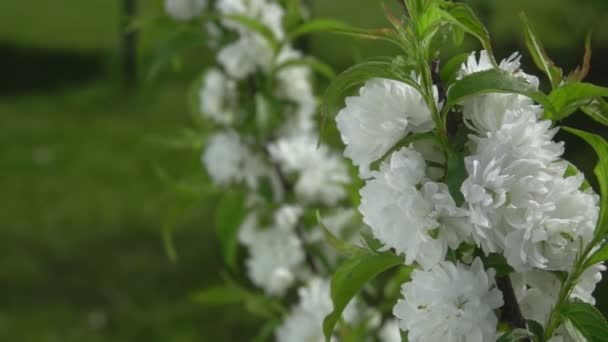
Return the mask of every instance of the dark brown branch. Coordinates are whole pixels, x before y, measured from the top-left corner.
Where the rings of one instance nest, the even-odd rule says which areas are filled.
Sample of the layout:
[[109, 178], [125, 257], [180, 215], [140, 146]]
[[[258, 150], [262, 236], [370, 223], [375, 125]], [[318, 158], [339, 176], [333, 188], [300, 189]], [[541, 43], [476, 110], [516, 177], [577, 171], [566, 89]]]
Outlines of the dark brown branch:
[[404, 0], [397, 0], [397, 3], [402, 7], [406, 18], [410, 18], [409, 11], [406, 4]]
[[[495, 278], [498, 289], [503, 293], [504, 306], [501, 308], [500, 321], [508, 324], [515, 328], [519, 328], [526, 329], [526, 322], [519, 307], [511, 281], [509, 276], [496, 276]], [[530, 339], [526, 339], [523, 341], [531, 341]]]

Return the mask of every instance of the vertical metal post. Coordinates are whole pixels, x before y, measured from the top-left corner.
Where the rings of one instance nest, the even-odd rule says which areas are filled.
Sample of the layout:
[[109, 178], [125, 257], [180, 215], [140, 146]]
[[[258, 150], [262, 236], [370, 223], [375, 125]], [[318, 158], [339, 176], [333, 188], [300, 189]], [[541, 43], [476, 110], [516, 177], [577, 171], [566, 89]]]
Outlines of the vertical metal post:
[[121, 24], [122, 64], [123, 79], [125, 83], [130, 86], [134, 85], [137, 77], [137, 43], [138, 33], [129, 27], [130, 24], [135, 17], [137, 12], [136, 0], [122, 0], [122, 20]]

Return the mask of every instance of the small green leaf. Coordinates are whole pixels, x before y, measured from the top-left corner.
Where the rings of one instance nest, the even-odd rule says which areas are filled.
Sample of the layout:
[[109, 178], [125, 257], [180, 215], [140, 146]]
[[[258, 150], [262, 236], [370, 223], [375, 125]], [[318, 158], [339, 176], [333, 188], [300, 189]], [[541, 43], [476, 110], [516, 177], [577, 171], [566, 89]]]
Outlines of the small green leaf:
[[326, 226], [323, 221], [319, 211], [316, 211], [316, 215], [318, 224], [320, 225], [324, 232], [325, 240], [335, 249], [339, 252], [345, 255], [352, 256], [359, 254], [366, 254], [368, 251], [365, 249], [358, 246], [353, 245], [336, 237]]
[[331, 285], [331, 296], [333, 304], [333, 310], [325, 319], [323, 323], [323, 330], [327, 341], [329, 342], [335, 326], [341, 316], [344, 309], [351, 300], [363, 287], [366, 283], [381, 273], [391, 268], [399, 265], [403, 265], [404, 261], [402, 257], [389, 253], [378, 254], [372, 252], [368, 252], [354, 257], [345, 261], [335, 272], [332, 278]]
[[147, 80], [151, 80], [155, 78], [162, 69], [174, 59], [177, 54], [184, 51], [192, 48], [204, 46], [204, 38], [198, 31], [190, 30], [180, 30], [170, 36], [158, 50], [155, 54], [155, 57], [148, 70], [147, 76]]
[[591, 47], [591, 32], [589, 32], [586, 37], [585, 44], [585, 51], [583, 59], [583, 64], [578, 67], [567, 76], [566, 81], [567, 83], [574, 82], [579, 82], [583, 80], [588, 74], [590, 69], [590, 65], [592, 52]]
[[563, 119], [574, 112], [579, 108], [592, 103], [594, 99], [608, 96], [608, 88], [594, 85], [589, 83], [569, 83], [555, 89], [549, 94], [549, 98], [555, 109], [555, 115], [547, 118], [554, 120], [559, 120]]
[[547, 97], [524, 79], [498, 69], [491, 69], [468, 75], [453, 83], [447, 91], [447, 104], [443, 110], [445, 112], [455, 105], [467, 98], [474, 96], [492, 93], [515, 93], [527, 96], [544, 106], [546, 111], [554, 112], [553, 107]]
[[190, 297], [195, 302], [206, 305], [224, 305], [240, 303], [250, 295], [247, 292], [237, 286], [231, 285], [225, 285], [212, 287], [193, 293]]
[[562, 80], [563, 74], [562, 69], [556, 66], [548, 56], [542, 44], [539, 40], [529, 24], [527, 17], [524, 13], [520, 13], [520, 17], [524, 31], [524, 33], [526, 44], [535, 64], [546, 74], [549, 79], [552, 88], [557, 88]]
[[308, 21], [290, 32], [288, 36], [290, 41], [303, 35], [323, 32], [327, 32], [361, 38], [376, 40], [386, 41], [402, 48], [402, 43], [397, 32], [390, 29], [365, 29], [357, 28], [340, 21], [329, 19], [317, 19], [315, 20]]
[[493, 56], [493, 50], [491, 44], [490, 34], [479, 18], [475, 14], [473, 10], [467, 5], [463, 3], [448, 3], [447, 11], [444, 14], [445, 18], [465, 31], [478, 39], [481, 43], [483, 47], [488, 53], [491, 56]]
[[464, 156], [462, 153], [450, 150], [448, 153], [447, 165], [446, 182], [451, 195], [455, 202], [459, 205], [465, 200], [460, 190], [462, 184], [467, 177], [467, 173], [464, 161]]
[[497, 342], [515, 342], [527, 340], [531, 337], [533, 337], [533, 335], [530, 331], [523, 329], [518, 328], [509, 331], [501, 336], [501, 337], [497, 339]]
[[601, 313], [591, 304], [580, 302], [570, 302], [564, 305], [560, 313], [561, 316], [564, 321], [570, 321], [573, 326], [590, 342], [601, 342], [608, 341], [608, 323]]
[[590, 104], [582, 107], [581, 106], [581, 110], [592, 119], [597, 122], [602, 124], [608, 126], [608, 104], [605, 100], [601, 99], [597, 99]]
[[226, 193], [220, 202], [216, 210], [215, 222], [219, 238], [222, 246], [222, 250], [225, 262], [231, 267], [235, 268], [236, 264], [237, 240], [238, 230], [247, 213], [245, 203], [246, 197], [244, 192], [236, 191]]
[[594, 253], [587, 259], [583, 268], [584, 269], [586, 269], [594, 265], [604, 261], [608, 260], [608, 244], [604, 244], [603, 246]]
[[602, 238], [608, 230], [608, 180], [606, 175], [608, 175], [608, 144], [601, 136], [568, 127], [561, 127], [566, 131], [578, 136], [584, 140], [593, 147], [598, 157], [598, 162], [594, 169], [594, 173], [598, 181], [600, 193], [600, 213], [596, 230], [596, 236]]
[[225, 15], [220, 18], [223, 19], [235, 22], [259, 34], [267, 41], [274, 51], [278, 51], [280, 47], [279, 40], [278, 42], [277, 38], [270, 28], [259, 21], [248, 16], [242, 15]]
[[441, 68], [440, 77], [445, 87], [449, 87], [456, 79], [463, 63], [465, 62], [470, 55], [470, 53], [465, 53], [454, 56]]
[[279, 72], [284, 69], [294, 66], [302, 66], [309, 67], [316, 72], [330, 80], [334, 79], [336, 76], [336, 74], [331, 66], [313, 57], [306, 57], [304, 58], [300, 58], [290, 59], [283, 63], [277, 66], [273, 71], [275, 74]]

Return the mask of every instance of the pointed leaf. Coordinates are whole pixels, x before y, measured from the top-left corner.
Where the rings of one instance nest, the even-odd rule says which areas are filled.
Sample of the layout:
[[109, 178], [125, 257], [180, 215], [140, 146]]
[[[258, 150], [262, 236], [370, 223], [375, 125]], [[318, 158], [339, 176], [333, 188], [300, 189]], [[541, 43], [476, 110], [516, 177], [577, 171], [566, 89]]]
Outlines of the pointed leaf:
[[600, 194], [600, 214], [596, 230], [596, 236], [603, 237], [608, 230], [608, 181], [607, 177], [608, 173], [608, 144], [601, 136], [589, 133], [568, 127], [561, 127], [566, 131], [578, 136], [584, 140], [593, 147], [598, 157], [598, 162], [595, 167], [594, 170], [599, 186]]
[[592, 119], [597, 122], [602, 124], [608, 126], [608, 104], [605, 100], [601, 99], [597, 99], [590, 104], [582, 107], [581, 106], [581, 110]]
[[235, 268], [236, 264], [237, 240], [238, 230], [247, 213], [247, 210], [245, 205], [246, 197], [244, 192], [236, 191], [226, 193], [220, 202], [216, 210], [215, 223], [219, 238], [222, 246], [222, 250], [225, 262], [231, 267]]
[[563, 307], [560, 313], [563, 319], [570, 322], [578, 331], [583, 336], [590, 342], [608, 341], [608, 323], [601, 313], [591, 304], [580, 302], [570, 302]]
[[394, 254], [387, 253], [379, 254], [370, 252], [365, 254], [362, 254], [345, 261], [336, 271], [332, 277], [331, 286], [331, 296], [333, 304], [333, 310], [325, 319], [323, 323], [323, 330], [327, 341], [329, 342], [335, 326], [341, 316], [344, 309], [351, 300], [364, 286], [368, 282], [379, 274], [391, 268], [399, 265], [403, 265], [405, 259]]
[[594, 265], [604, 261], [608, 260], [608, 244], [604, 244], [603, 246], [589, 257], [585, 263], [583, 269], [586, 269]]
[[483, 47], [488, 53], [491, 56], [493, 56], [493, 50], [491, 44], [490, 34], [479, 18], [475, 14], [473, 10], [468, 5], [461, 3], [449, 3], [449, 6], [447, 10], [444, 14], [445, 18], [455, 24], [466, 32], [477, 38], [481, 43]]
[[303, 58], [298, 58], [290, 59], [276, 67], [273, 72], [276, 73], [280, 72], [283, 69], [288, 68], [294, 66], [302, 66], [309, 67], [313, 70], [327, 78], [329, 80], [335, 79], [336, 74], [331, 66], [313, 57], [305, 57]]
[[307, 22], [301, 25], [288, 34], [289, 40], [292, 40], [301, 36], [304, 35], [316, 33], [327, 32], [374, 40], [380, 40], [389, 42], [400, 47], [401, 47], [401, 42], [397, 33], [397, 32], [391, 29], [364, 29], [355, 27], [340, 21], [329, 19], [315, 19]]
[[155, 54], [155, 57], [150, 66], [147, 73], [147, 80], [149, 81], [154, 79], [162, 69], [174, 59], [179, 53], [192, 48], [204, 46], [205, 41], [203, 37], [199, 32], [191, 30], [181, 30], [173, 34], [165, 41]]
[[542, 44], [539, 40], [529, 24], [527, 17], [523, 12], [520, 17], [524, 31], [524, 33], [526, 44], [535, 64], [536, 64], [538, 68], [546, 74], [553, 88], [557, 88], [562, 80], [563, 74], [561, 68], [557, 67], [554, 63], [548, 56]]
[[546, 96], [523, 78], [517, 77], [504, 71], [497, 69], [492, 69], [468, 75], [457, 81], [447, 90], [447, 104], [443, 111], [446, 112], [452, 107], [467, 98], [474, 96], [492, 93], [515, 93], [527, 96], [544, 106], [546, 111], [553, 111], [553, 107]]
[[589, 83], [568, 83], [554, 90], [549, 94], [549, 98], [555, 109], [555, 115], [547, 118], [554, 120], [562, 120], [574, 112], [579, 108], [593, 103], [594, 99], [608, 96], [608, 88], [599, 86]]
[[591, 32], [589, 32], [586, 37], [585, 44], [585, 51], [583, 59], [583, 64], [578, 67], [567, 76], [566, 81], [569, 82], [579, 82], [583, 80], [588, 75], [590, 68], [591, 57], [592, 53], [591, 46]]
[[442, 68], [440, 73], [440, 77], [445, 87], [449, 87], [456, 79], [461, 68], [463, 64], [467, 59], [471, 55], [468, 53], [464, 53], [455, 56], [450, 59]]

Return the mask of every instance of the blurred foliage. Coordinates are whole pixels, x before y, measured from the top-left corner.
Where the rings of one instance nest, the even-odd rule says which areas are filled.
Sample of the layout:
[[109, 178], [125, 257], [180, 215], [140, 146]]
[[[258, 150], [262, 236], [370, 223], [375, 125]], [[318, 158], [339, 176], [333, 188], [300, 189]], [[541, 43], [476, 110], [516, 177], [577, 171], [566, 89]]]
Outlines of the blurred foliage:
[[[165, 72], [154, 83], [142, 83], [138, 91], [123, 88], [117, 78], [121, 0], [0, 1], [0, 64], [5, 68], [0, 83], [0, 168], [4, 171], [0, 181], [0, 238], [3, 243], [0, 260], [0, 284], [4, 299], [0, 309], [0, 341], [156, 341], [245, 340], [262, 324], [244, 314], [238, 305], [212, 309], [190, 302], [187, 296], [196, 290], [220, 283], [221, 256], [210, 218], [216, 209], [217, 197], [204, 198], [176, 224], [175, 241], [180, 260], [174, 264], [167, 259], [159, 231], [170, 209], [180, 199], [157, 175], [159, 165], [169, 176], [201, 185], [205, 180], [196, 154], [184, 149], [169, 148], [160, 142], [171, 136], [180, 136], [185, 128], [193, 128], [185, 100], [189, 82], [200, 75], [201, 63], [213, 57], [199, 49], [187, 54], [174, 77]], [[519, 0], [503, 1], [469, 0], [489, 27], [499, 57], [517, 49], [526, 54], [517, 13], [525, 11], [554, 61], [569, 70], [581, 62], [585, 33], [594, 29], [591, 80], [606, 86], [608, 78], [603, 62], [608, 55], [608, 33], [600, 28], [608, 18], [608, 0]], [[318, 56], [341, 69], [362, 58], [392, 53], [390, 46], [336, 35], [314, 35], [309, 44]], [[354, 25], [373, 28], [387, 26], [380, 1], [358, 0], [312, 1], [314, 16], [335, 17]], [[568, 138], [568, 157], [588, 171], [593, 162], [591, 149], [562, 132], [557, 138]], [[154, 46], [164, 32], [145, 32], [141, 42], [141, 70], [145, 70], [155, 52]], [[568, 126], [581, 127], [606, 136], [606, 131], [582, 116], [568, 120]], [[159, 13], [161, 0], [139, 0], [141, 14], [148, 17]], [[605, 285], [597, 296], [603, 311], [608, 314], [608, 289]], [[525, 69], [538, 73], [529, 59], [524, 59]], [[467, 41], [469, 49], [477, 48], [474, 42]]]

